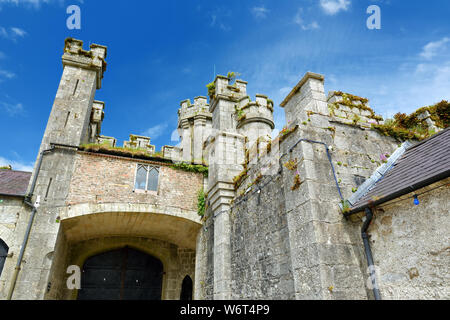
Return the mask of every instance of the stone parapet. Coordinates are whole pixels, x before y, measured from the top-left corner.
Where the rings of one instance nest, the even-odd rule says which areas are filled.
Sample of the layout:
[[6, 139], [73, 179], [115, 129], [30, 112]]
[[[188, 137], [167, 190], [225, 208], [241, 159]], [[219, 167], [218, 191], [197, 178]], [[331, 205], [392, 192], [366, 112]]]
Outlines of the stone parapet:
[[148, 137], [131, 134], [130, 136], [130, 140], [124, 142], [124, 147], [126, 148], [139, 149], [143, 149], [147, 150], [152, 155], [155, 151], [155, 146], [150, 144], [151, 139]]
[[370, 108], [368, 99], [359, 97], [351, 94], [335, 91], [331, 91], [328, 95], [327, 101], [330, 116], [334, 118], [334, 120], [349, 124], [367, 125], [370, 127], [371, 124], [384, 124], [384, 121], [382, 117], [378, 115]]
[[83, 41], [71, 38], [67, 38], [65, 41], [64, 53], [62, 59], [64, 67], [68, 65], [70, 66], [79, 67], [96, 71], [97, 75], [97, 89], [101, 89], [101, 82], [107, 65], [105, 61], [107, 53], [107, 47], [96, 44], [92, 44], [90, 47], [91, 51], [87, 51], [83, 49]]

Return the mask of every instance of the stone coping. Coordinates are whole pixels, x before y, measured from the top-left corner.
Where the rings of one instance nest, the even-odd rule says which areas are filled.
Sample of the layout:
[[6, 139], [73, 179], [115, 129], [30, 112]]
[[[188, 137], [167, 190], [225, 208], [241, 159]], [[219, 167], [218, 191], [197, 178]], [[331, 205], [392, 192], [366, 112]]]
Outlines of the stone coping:
[[288, 102], [301, 88], [310, 78], [322, 81], [325, 79], [324, 75], [319, 74], [311, 72], [307, 72], [305, 75], [299, 82], [291, 91], [288, 95], [279, 106], [284, 107]]

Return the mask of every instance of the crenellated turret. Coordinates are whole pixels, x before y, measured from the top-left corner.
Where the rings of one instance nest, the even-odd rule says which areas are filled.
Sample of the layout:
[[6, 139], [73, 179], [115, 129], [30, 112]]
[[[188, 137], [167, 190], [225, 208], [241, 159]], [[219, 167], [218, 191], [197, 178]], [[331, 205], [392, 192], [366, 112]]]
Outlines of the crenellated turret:
[[273, 128], [274, 130], [273, 111], [273, 103], [266, 95], [256, 94], [256, 101], [250, 101], [249, 96], [240, 101], [236, 108], [237, 125], [238, 133], [247, 137], [248, 143], [248, 148], [252, 148], [257, 141], [265, 145], [258, 149], [263, 149], [266, 144], [270, 141]]
[[101, 82], [103, 78], [103, 75], [106, 70], [107, 63], [105, 61], [107, 54], [107, 47], [101, 45], [95, 44], [90, 44], [90, 51], [83, 50], [83, 41], [71, 38], [67, 38], [65, 41], [64, 53], [62, 58], [64, 66], [80, 67], [96, 71], [97, 75], [96, 80], [97, 89], [101, 89]]
[[231, 84], [231, 80], [225, 76], [217, 75], [214, 82], [209, 88], [209, 92], [211, 101], [210, 111], [212, 114], [212, 125], [214, 129], [230, 132], [237, 132], [236, 125], [237, 127], [237, 120], [235, 116], [236, 104], [245, 99], [247, 96], [246, 88], [247, 82], [240, 80], [236, 80], [234, 84]]
[[179, 119], [178, 122], [178, 130], [181, 141], [182, 160], [186, 162], [190, 162], [198, 164], [203, 164], [203, 144], [209, 135], [211, 130], [211, 122], [212, 116], [210, 112], [206, 97], [200, 96], [194, 99], [194, 104], [188, 99], [181, 102], [181, 107], [178, 112]]

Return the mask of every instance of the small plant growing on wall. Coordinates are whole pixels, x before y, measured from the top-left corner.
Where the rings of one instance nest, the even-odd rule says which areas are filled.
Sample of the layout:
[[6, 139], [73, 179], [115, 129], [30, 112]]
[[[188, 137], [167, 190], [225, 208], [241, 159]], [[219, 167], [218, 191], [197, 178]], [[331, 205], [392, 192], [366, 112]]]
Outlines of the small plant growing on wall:
[[289, 170], [292, 171], [296, 170], [298, 166], [298, 160], [297, 158], [292, 160], [291, 160], [285, 163], [284, 166], [285, 167]]
[[202, 217], [204, 217], [205, 212], [206, 208], [206, 196], [204, 192], [203, 188], [198, 191], [198, 205], [197, 203], [198, 209], [198, 215]]
[[298, 172], [297, 170], [295, 177], [294, 175], [294, 183], [292, 187], [291, 188], [292, 191], [299, 189], [299, 188], [303, 182], [302, 181]]
[[347, 200], [343, 200], [341, 201], [342, 207], [342, 211], [344, 214], [350, 212], [350, 206], [348, 201]]
[[206, 85], [206, 86], [208, 90], [208, 95], [211, 99], [212, 98], [215, 96], [215, 92], [216, 88], [215, 89], [215, 84], [216, 83], [212, 82]]

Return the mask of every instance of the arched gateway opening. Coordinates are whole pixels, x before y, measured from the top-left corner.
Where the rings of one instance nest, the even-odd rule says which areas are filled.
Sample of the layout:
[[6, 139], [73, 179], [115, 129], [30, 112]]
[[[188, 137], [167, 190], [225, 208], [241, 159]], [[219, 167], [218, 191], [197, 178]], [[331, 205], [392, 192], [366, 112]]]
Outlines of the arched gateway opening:
[[161, 261], [145, 253], [125, 246], [124, 248], [107, 252], [88, 258], [85, 263], [82, 270], [81, 288], [78, 292], [78, 300], [161, 300], [163, 271], [163, 265]]

